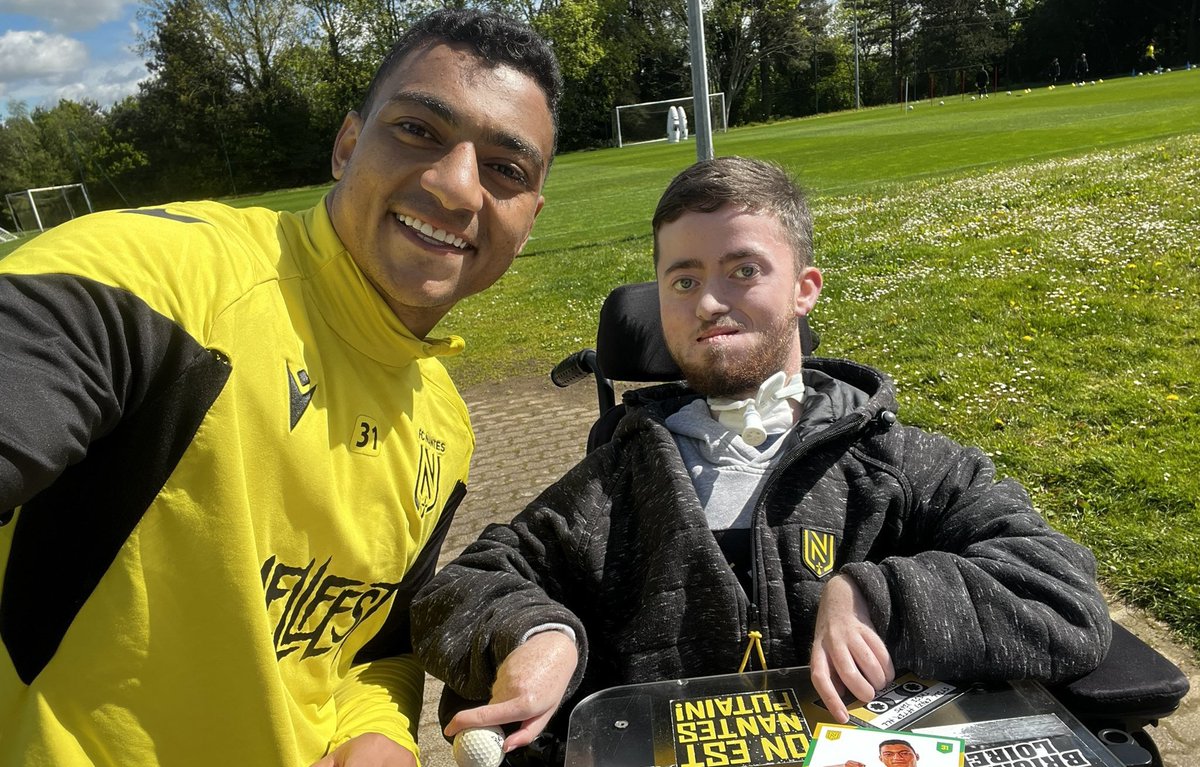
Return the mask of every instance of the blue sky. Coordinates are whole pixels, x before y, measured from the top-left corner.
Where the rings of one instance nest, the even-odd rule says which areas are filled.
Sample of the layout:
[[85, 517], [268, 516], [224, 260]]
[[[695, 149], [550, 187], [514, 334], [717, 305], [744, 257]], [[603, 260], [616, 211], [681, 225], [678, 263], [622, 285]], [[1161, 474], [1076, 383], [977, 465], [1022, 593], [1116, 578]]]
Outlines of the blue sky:
[[148, 75], [144, 62], [133, 49], [137, 41], [137, 0], [0, 0], [0, 118], [8, 114], [7, 106], [10, 101], [23, 101], [31, 109], [38, 106], [52, 106], [63, 98], [79, 101], [91, 99], [106, 107], [137, 91], [137, 83]]

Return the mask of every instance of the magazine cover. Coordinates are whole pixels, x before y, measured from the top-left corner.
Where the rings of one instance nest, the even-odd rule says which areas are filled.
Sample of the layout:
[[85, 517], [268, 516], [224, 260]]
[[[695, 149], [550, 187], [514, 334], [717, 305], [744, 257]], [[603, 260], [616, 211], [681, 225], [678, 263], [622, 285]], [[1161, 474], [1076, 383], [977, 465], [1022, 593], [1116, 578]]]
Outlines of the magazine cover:
[[[911, 673], [902, 673], [872, 700], [864, 703], [856, 702], [848, 706], [851, 725], [881, 729], [902, 729], [943, 704], [964, 693], [966, 689], [946, 682], [921, 678]], [[830, 718], [827, 710], [818, 698], [809, 704], [818, 708], [817, 714], [810, 711], [809, 716], [815, 721]]]
[[1110, 764], [1094, 750], [1095, 744], [1089, 744], [1053, 714], [1038, 715], [995, 720], [990, 720], [922, 729], [923, 733], [951, 735], [964, 737], [966, 743], [964, 767], [1093, 767]]
[[672, 700], [670, 704], [672, 737], [676, 764], [685, 767], [703, 765], [743, 765], [747, 766], [799, 764], [808, 750], [811, 731], [799, 705], [799, 699], [793, 689], [772, 689], [759, 691]]
[[919, 767], [963, 767], [964, 742], [960, 737], [920, 734], [904, 731], [892, 731], [843, 725], [820, 723], [816, 727], [804, 767]]

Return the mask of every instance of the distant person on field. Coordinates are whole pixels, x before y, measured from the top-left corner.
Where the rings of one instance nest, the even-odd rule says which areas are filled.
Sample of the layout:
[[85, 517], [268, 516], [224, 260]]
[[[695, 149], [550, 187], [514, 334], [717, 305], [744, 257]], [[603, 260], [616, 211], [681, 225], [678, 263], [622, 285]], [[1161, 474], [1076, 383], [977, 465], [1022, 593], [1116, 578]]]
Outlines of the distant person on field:
[[1156, 56], [1155, 40], [1151, 38], [1145, 49], [1142, 62], [1143, 70], [1147, 72], [1158, 72], [1160, 69]]
[[466, 409], [440, 359], [462, 351], [462, 338], [430, 335], [455, 302], [492, 286], [522, 250], [544, 201], [541, 192], [554, 149], [561, 78], [552, 51], [529, 27], [497, 14], [457, 10], [436, 12], [411, 25], [387, 55], [358, 109], [346, 115], [331, 152], [332, 189], [313, 208], [295, 213], [194, 202], [93, 214], [50, 230], [0, 262], [0, 554], [5, 570], [0, 602], [0, 764], [414, 767], [424, 671], [412, 654], [408, 612], [413, 594], [432, 574], [450, 521], [464, 493], [475, 440]]
[[1052, 84], [1056, 84], [1061, 75], [1061, 66], [1058, 58], [1054, 57], [1051, 61], [1048, 70], [1049, 78]]
[[975, 84], [979, 98], [986, 98], [988, 94], [989, 80], [989, 75], [985, 67], [981, 66], [980, 70], [976, 73]]
[[1075, 63], [1074, 70], [1074, 82], [1079, 83], [1083, 83], [1088, 79], [1089, 69], [1088, 61], [1085, 53], [1081, 53]]

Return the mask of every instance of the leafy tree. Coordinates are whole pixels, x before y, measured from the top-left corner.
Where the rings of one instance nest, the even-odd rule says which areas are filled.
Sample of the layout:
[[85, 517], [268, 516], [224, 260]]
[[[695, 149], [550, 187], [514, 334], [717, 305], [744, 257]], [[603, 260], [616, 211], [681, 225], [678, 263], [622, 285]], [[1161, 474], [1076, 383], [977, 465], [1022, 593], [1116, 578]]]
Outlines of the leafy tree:
[[738, 122], [752, 111], [741, 102], [743, 92], [753, 77], [770, 81], [763, 69], [777, 56], [806, 56], [804, 43], [807, 38], [803, 17], [795, 0], [715, 0], [705, 16], [705, 32], [710, 74], [725, 93], [732, 122]]
[[859, 78], [863, 81], [863, 98], [865, 103], [876, 103], [894, 101], [901, 97], [903, 89], [902, 78], [913, 71], [915, 39], [917, 34], [920, 8], [917, 0], [857, 0], [845, 10], [851, 15], [846, 24], [851, 25], [857, 18], [860, 50], [860, 69], [864, 63], [871, 76]]
[[1152, 3], [1130, 2], [1123, 0], [1035, 0], [1021, 6], [1022, 25], [1014, 45], [1016, 60], [1036, 77], [1044, 75], [1045, 62], [1057, 55], [1066, 71], [1080, 52], [1087, 52], [1093, 75], [1128, 74], [1140, 68], [1146, 46], [1154, 40], [1158, 62], [1166, 66], [1182, 66], [1189, 62], [1195, 64], [1200, 53], [1196, 46], [1196, 30], [1200, 20], [1200, 4], [1195, 0], [1156, 0]]
[[202, 4], [208, 32], [232, 68], [237, 83], [251, 91], [271, 92], [277, 87], [279, 54], [301, 43], [302, 23], [296, 0], [206, 0]]
[[126, 174], [126, 182], [136, 203], [144, 204], [178, 198], [204, 197], [238, 192], [230, 152], [238, 126], [233, 103], [235, 99], [234, 74], [209, 34], [203, 0], [171, 0], [143, 9], [143, 19], [151, 27], [140, 48], [152, 76], [139, 86], [139, 94], [115, 105], [110, 114], [114, 135], [144, 151], [149, 161], [147, 167]]
[[611, 115], [616, 105], [680, 97], [691, 92], [686, 43], [687, 35], [682, 6], [675, 0], [560, 0], [555, 4], [542, 3], [532, 23], [550, 43], [559, 59], [565, 85], [560, 112], [560, 149], [575, 149], [606, 144], [613, 138]]
[[129, 142], [116, 140], [109, 129], [108, 117], [94, 101], [80, 103], [64, 100], [51, 109], [35, 109], [32, 119], [38, 130], [41, 144], [50, 155], [60, 158], [60, 179], [49, 183], [59, 184], [79, 182], [86, 184], [94, 207], [105, 208], [128, 204], [117, 181], [121, 176], [145, 165], [148, 159]]
[[564, 81], [564, 90], [560, 108], [559, 145], [576, 148], [596, 144], [600, 138], [597, 126], [609, 111], [613, 82], [606, 71], [608, 54], [602, 28], [603, 22], [599, 0], [562, 0], [557, 5], [539, 15], [534, 22], [539, 32], [551, 42], [559, 62]]
[[[63, 175], [66, 171], [61, 165], [61, 158], [51, 155], [42, 144], [37, 127], [31, 118], [26, 105], [18, 100], [7, 104], [8, 117], [0, 125], [0, 191], [6, 194], [54, 184], [49, 179], [69, 177]], [[7, 204], [0, 206], [0, 226], [11, 230], [16, 228], [16, 223], [10, 214]]]
[[[293, 46], [283, 58], [281, 65], [309, 102], [317, 124], [332, 133], [337, 129], [345, 113], [356, 106], [367, 88], [377, 63], [385, 53], [373, 56], [367, 51], [376, 51], [383, 47], [383, 41], [376, 45], [362, 30], [368, 29], [371, 20], [379, 19], [374, 3], [334, 0], [301, 0], [301, 4], [310, 11], [303, 37], [309, 44]], [[388, 34], [395, 35], [390, 12], [384, 12]]]
[[830, 37], [821, 42], [814, 56], [816, 81], [816, 92], [814, 96], [814, 111], [825, 112], [844, 110], [853, 106], [853, 51], [850, 43], [844, 37]]
[[803, 52], [795, 54], [777, 54], [770, 60], [769, 73], [760, 67], [759, 89], [760, 113], [764, 119], [779, 116], [797, 116], [815, 113], [824, 106], [821, 97], [822, 78], [828, 78], [835, 71], [834, 50], [830, 37], [832, 30], [832, 5], [826, 0], [802, 0], [799, 5], [805, 30]]
[[8, 103], [7, 109], [9, 116], [0, 127], [0, 191], [7, 193], [43, 186], [63, 183], [54, 179], [70, 179], [69, 170], [62, 164], [63, 156], [52, 154], [42, 143], [40, 133], [25, 104], [19, 100]]
[[918, 65], [925, 70], [937, 70], [949, 67], [969, 68], [973, 71], [981, 65], [996, 60], [1004, 51], [1003, 39], [997, 34], [993, 19], [994, 9], [987, 0], [922, 0], [916, 39], [918, 46]]

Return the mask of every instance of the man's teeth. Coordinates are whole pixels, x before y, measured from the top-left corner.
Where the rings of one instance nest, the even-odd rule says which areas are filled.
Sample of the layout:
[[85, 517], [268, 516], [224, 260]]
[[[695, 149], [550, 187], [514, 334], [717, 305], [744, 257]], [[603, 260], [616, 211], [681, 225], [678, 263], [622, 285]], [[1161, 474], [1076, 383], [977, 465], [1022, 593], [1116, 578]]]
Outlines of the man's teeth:
[[449, 244], [458, 249], [465, 249], [467, 245], [466, 241], [459, 237], [450, 234], [442, 229], [435, 229], [429, 224], [413, 217], [404, 215], [400, 215], [396, 217], [410, 227], [427, 237], [443, 243]]

